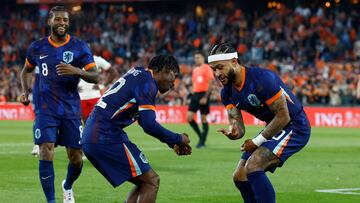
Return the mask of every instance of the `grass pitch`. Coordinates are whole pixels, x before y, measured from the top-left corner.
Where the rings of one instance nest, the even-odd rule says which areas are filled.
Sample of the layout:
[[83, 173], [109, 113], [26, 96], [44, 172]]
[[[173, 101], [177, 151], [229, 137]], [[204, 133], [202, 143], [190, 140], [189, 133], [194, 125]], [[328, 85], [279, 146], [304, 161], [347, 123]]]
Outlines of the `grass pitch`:
[[[215, 131], [221, 126], [210, 126], [210, 131], [206, 149], [193, 149], [193, 155], [186, 157], [178, 157], [164, 144], [144, 133], [139, 126], [133, 125], [126, 129], [130, 138], [146, 155], [152, 167], [160, 176], [161, 182], [157, 203], [233, 203], [242, 202], [240, 194], [233, 184], [232, 179], [232, 174], [241, 155], [240, 146], [247, 137], [253, 137], [262, 127], [247, 127], [246, 137], [237, 141], [232, 141]], [[353, 203], [360, 202], [360, 190], [347, 194], [319, 193], [314, 190], [322, 189], [360, 188], [360, 129], [314, 128], [308, 145], [301, 151], [292, 157], [280, 168], [273, 174], [267, 173], [276, 190], [277, 202], [284, 203]], [[41, 187], [38, 176], [38, 160], [30, 154], [32, 147], [32, 122], [8, 121], [0, 121], [0, 203], [31, 203], [46, 202]], [[133, 185], [126, 183], [114, 189], [89, 162], [85, 160], [82, 174], [74, 185], [75, 198], [77, 203], [123, 203], [127, 193]], [[54, 165], [56, 178], [55, 182], [57, 202], [62, 202], [61, 182], [66, 176], [67, 161], [65, 149], [60, 147], [56, 149]], [[187, 132], [190, 136], [194, 147], [197, 142], [197, 137], [187, 125], [166, 125], [166, 127], [177, 132]]]

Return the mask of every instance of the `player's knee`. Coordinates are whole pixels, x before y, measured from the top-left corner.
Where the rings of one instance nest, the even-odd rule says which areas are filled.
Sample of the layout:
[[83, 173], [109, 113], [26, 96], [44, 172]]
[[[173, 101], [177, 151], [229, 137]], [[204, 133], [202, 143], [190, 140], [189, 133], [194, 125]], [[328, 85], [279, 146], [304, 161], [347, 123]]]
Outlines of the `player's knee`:
[[248, 174], [256, 171], [260, 171], [266, 169], [263, 166], [263, 161], [259, 155], [254, 153], [253, 153], [251, 157], [249, 158], [245, 167], [246, 173]]
[[247, 176], [246, 178], [247, 173], [246, 172], [246, 168], [242, 168], [241, 170], [238, 170], [233, 173], [233, 180], [236, 181], [247, 181]]
[[237, 169], [236, 169], [234, 173], [233, 174], [233, 180], [234, 182], [239, 181], [247, 181], [247, 172], [245, 167], [241, 167]]
[[160, 177], [154, 172], [150, 174], [148, 174], [148, 176], [143, 180], [142, 184], [146, 185], [148, 187], [152, 190], [156, 192], [158, 191], [160, 183]]
[[50, 143], [43, 143], [45, 144], [40, 144], [39, 147], [39, 155], [41, 160], [51, 161], [53, 160], [54, 152], [54, 145]]
[[73, 159], [70, 159], [71, 164], [77, 166], [77, 167], [81, 167], [83, 163], [81, 156], [80, 158], [77, 157]]
[[159, 189], [160, 183], [160, 178], [156, 173], [156, 175], [152, 177], [150, 183], [156, 191]]
[[83, 163], [82, 158], [82, 154], [80, 153], [73, 153], [75, 154], [71, 154], [69, 157], [69, 160], [71, 164], [76, 166], [81, 167], [82, 163]]

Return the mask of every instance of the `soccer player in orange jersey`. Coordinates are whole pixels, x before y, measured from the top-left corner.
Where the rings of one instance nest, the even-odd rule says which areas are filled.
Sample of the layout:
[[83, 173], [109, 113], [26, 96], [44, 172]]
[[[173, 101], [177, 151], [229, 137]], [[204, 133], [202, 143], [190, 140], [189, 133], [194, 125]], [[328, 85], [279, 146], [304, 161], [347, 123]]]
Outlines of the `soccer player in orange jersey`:
[[[193, 84], [191, 100], [189, 106], [187, 114], [187, 120], [191, 126], [197, 134], [199, 138], [199, 143], [198, 141], [197, 148], [204, 147], [209, 128], [209, 126], [206, 118], [210, 111], [210, 106], [209, 99], [211, 91], [211, 83], [214, 78], [212, 70], [208, 64], [205, 64], [205, 59], [204, 54], [200, 52], [196, 52], [194, 56], [195, 64], [195, 68], [192, 73], [192, 80]], [[194, 119], [194, 114], [199, 110], [200, 110], [203, 129], [202, 132]]]

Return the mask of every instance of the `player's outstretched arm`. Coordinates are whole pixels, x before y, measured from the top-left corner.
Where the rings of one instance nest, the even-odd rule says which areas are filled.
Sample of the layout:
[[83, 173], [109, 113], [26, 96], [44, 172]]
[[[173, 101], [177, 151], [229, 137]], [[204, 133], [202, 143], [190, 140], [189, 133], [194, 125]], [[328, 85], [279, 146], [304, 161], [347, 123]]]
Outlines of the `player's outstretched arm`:
[[57, 74], [60, 76], [75, 75], [79, 76], [79, 77], [87, 82], [92, 83], [98, 83], [99, 74], [97, 70], [96, 66], [93, 67], [87, 70], [86, 71], [79, 68], [75, 67], [70, 64], [65, 64], [67, 63], [60, 62], [60, 64], [56, 65], [57, 70]]
[[32, 73], [34, 69], [34, 67], [31, 67], [25, 64], [23, 69], [21, 73], [21, 80], [22, 90], [22, 94], [20, 98], [20, 102], [24, 104], [25, 106], [29, 105], [30, 102], [28, 98], [29, 91], [31, 84]]
[[245, 127], [242, 116], [241, 112], [238, 108], [234, 107], [227, 110], [228, 114], [228, 116], [230, 127], [229, 125], [229, 130], [222, 128], [221, 128], [217, 131], [220, 132], [227, 136], [228, 138], [232, 140], [236, 140], [242, 138], [245, 134]]
[[145, 111], [140, 111], [139, 123], [143, 129], [145, 133], [157, 138], [158, 139], [162, 142], [167, 143], [170, 148], [174, 148], [175, 145], [179, 146], [188, 145], [190, 141], [190, 139], [183, 137], [187, 135], [183, 134], [178, 134], [166, 129], [166, 128], [162, 127], [156, 120], [156, 115], [154, 111], [152, 110], [143, 110]]

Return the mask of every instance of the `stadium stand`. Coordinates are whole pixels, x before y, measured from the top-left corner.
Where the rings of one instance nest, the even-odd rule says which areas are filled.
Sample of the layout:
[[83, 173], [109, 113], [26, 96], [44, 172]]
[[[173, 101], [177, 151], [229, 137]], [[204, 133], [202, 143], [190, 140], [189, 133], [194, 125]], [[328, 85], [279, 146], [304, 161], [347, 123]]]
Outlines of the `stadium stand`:
[[[92, 43], [92, 48], [95, 55], [99, 55], [112, 62], [119, 76], [131, 66], [145, 64], [153, 55], [161, 53], [171, 53], [180, 61], [183, 75], [176, 83], [176, 91], [160, 97], [160, 103], [174, 105], [184, 105], [188, 102], [187, 98], [191, 84], [191, 72], [193, 61], [193, 54], [197, 49], [208, 53], [211, 46], [218, 42], [226, 41], [236, 46], [242, 62], [248, 66], [257, 65], [276, 71], [305, 105], [360, 105], [360, 100], [356, 98], [356, 87], [360, 72], [360, 14], [356, 8], [349, 6], [334, 8], [318, 7], [314, 8], [297, 6], [288, 7], [283, 4], [275, 5], [276, 9], [270, 9], [271, 5], [264, 12], [242, 9], [240, 5], [230, 1], [222, 6], [188, 4], [190, 8], [185, 14], [177, 14], [176, 9], [171, 7], [167, 12], [158, 12], [151, 8], [138, 8], [129, 4], [83, 4], [78, 11], [73, 9], [72, 19], [77, 26], [71, 28], [71, 33], [76, 36]], [[42, 36], [47, 36], [48, 30], [43, 29], [46, 20], [48, 9], [48, 5], [35, 5], [19, 6], [15, 4], [6, 4], [0, 8], [0, 102], [8, 102], [19, 101], [20, 91], [20, 82], [19, 75], [25, 60], [25, 52], [30, 43]], [[218, 91], [214, 90], [211, 99], [213, 103], [220, 103]]]

